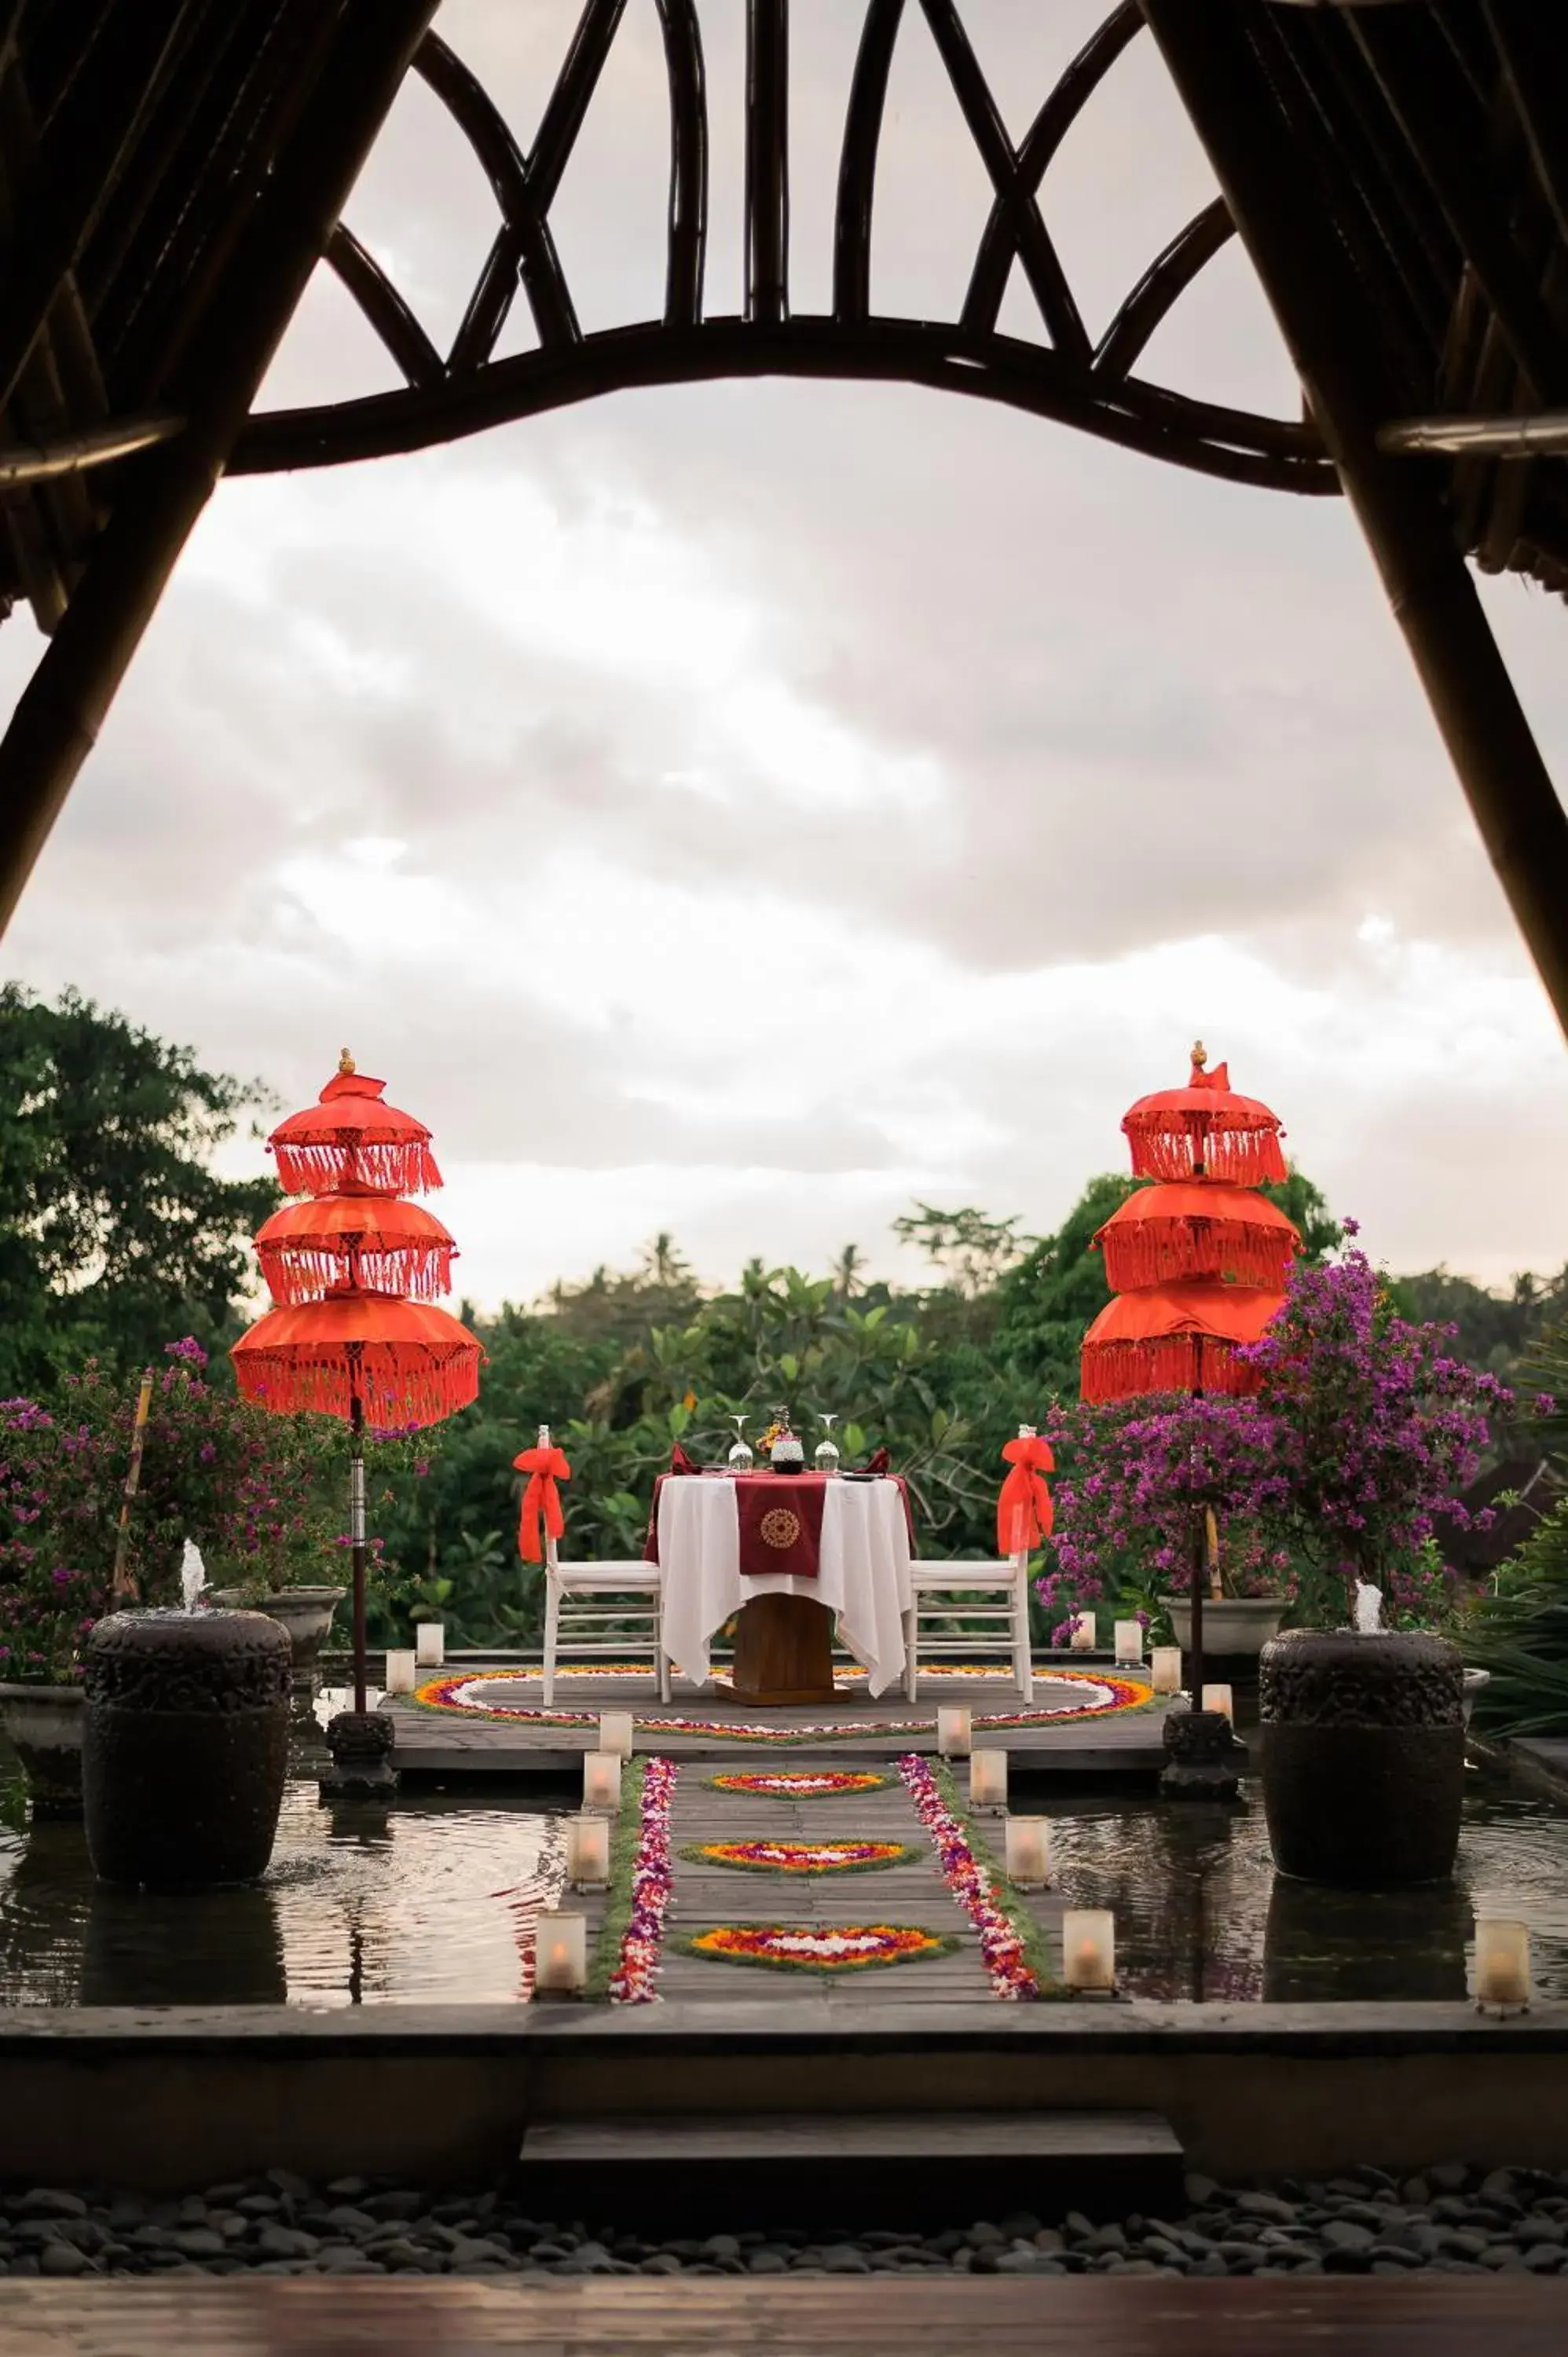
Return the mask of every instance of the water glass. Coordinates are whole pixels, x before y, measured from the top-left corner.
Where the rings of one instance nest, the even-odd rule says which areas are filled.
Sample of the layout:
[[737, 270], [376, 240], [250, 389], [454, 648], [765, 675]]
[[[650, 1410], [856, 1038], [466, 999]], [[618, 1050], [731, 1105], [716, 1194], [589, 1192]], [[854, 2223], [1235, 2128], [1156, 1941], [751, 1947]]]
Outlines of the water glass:
[[841, 1453], [832, 1436], [832, 1427], [840, 1419], [836, 1414], [822, 1412], [818, 1419], [823, 1429], [823, 1437], [818, 1443], [814, 1451], [814, 1462], [817, 1473], [832, 1477], [840, 1470]]

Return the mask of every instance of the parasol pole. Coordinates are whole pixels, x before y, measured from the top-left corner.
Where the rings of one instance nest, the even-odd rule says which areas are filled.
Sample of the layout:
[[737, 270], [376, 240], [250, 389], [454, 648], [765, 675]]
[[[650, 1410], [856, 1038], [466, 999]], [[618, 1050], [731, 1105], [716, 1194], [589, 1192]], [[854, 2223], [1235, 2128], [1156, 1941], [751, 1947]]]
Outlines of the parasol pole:
[[122, 1496], [115, 1543], [111, 1589], [112, 1602], [136, 1600], [138, 1588], [126, 1569], [131, 1510], [138, 1489], [155, 1372], [150, 1367], [142, 1375], [133, 1424], [130, 1455]]
[[[1191, 1708], [1195, 1713], [1202, 1708], [1204, 1659], [1203, 1634], [1203, 1610], [1207, 1583], [1207, 1535], [1203, 1513], [1197, 1508], [1196, 1498], [1190, 1568], [1191, 1678]], [[1195, 1380], [1192, 1395], [1195, 1403], [1204, 1397], [1203, 1335], [1194, 1335]], [[1193, 1176], [1199, 1180], [1206, 1177], [1205, 1132], [1200, 1125], [1194, 1134]], [[1193, 1063], [1201, 1069], [1205, 1059], [1201, 1041], [1192, 1049]]]
[[354, 1710], [363, 1715], [367, 1708], [366, 1617], [366, 1510], [363, 1447], [364, 1410], [360, 1388], [361, 1345], [352, 1344], [349, 1350], [350, 1374], [350, 1533], [352, 1572]]

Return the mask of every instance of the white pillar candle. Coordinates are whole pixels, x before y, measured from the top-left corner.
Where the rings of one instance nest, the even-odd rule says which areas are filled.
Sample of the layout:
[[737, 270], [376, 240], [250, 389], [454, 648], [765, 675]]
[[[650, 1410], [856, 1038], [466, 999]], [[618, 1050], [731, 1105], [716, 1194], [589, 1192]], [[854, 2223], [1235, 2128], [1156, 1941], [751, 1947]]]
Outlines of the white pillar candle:
[[1528, 2007], [1530, 1996], [1530, 1938], [1528, 1926], [1520, 1921], [1495, 1918], [1477, 1918], [1475, 1924], [1475, 1995], [1479, 2008], [1507, 2010]]
[[413, 1693], [416, 1683], [416, 1653], [413, 1649], [403, 1650], [388, 1650], [385, 1655], [385, 1693], [393, 1695]]
[[586, 1918], [580, 1913], [542, 1910], [537, 1919], [534, 1989], [536, 1995], [582, 1996], [586, 1983]]
[[1175, 1694], [1182, 1689], [1182, 1654], [1179, 1646], [1162, 1646], [1154, 1648], [1150, 1656], [1153, 1691], [1158, 1694]]
[[1135, 1620], [1115, 1621], [1114, 1626], [1114, 1651], [1117, 1663], [1141, 1663], [1144, 1657], [1144, 1631], [1142, 1624]]
[[1005, 1812], [1007, 1798], [1008, 1756], [1004, 1749], [983, 1749], [972, 1751], [970, 1761], [969, 1795], [972, 1807], [993, 1812]]
[[1097, 1641], [1097, 1631], [1096, 1615], [1092, 1609], [1077, 1612], [1073, 1617], [1070, 1651], [1093, 1651]]
[[966, 1706], [939, 1706], [937, 1717], [937, 1737], [939, 1751], [944, 1758], [967, 1757], [971, 1751], [972, 1733], [972, 1712]]
[[1234, 1719], [1232, 1687], [1228, 1684], [1206, 1684], [1202, 1687], [1201, 1708], [1206, 1712], [1219, 1713], [1233, 1725]]
[[580, 1890], [606, 1886], [609, 1877], [609, 1820], [606, 1815], [583, 1813], [566, 1819], [566, 1877], [573, 1889]]
[[632, 1755], [634, 1745], [633, 1715], [628, 1712], [607, 1712], [601, 1714], [599, 1721], [599, 1749], [625, 1760]]
[[444, 1624], [437, 1621], [422, 1621], [415, 1625], [415, 1657], [418, 1663], [424, 1665], [441, 1665], [444, 1662]]
[[1008, 1816], [1005, 1826], [1005, 1869], [1009, 1879], [1021, 1889], [1045, 1888], [1048, 1878], [1048, 1821], [1041, 1817]]
[[583, 1803], [586, 1811], [613, 1813], [618, 1812], [622, 1765], [619, 1755], [600, 1751], [588, 1751], [584, 1754]]
[[1110, 1910], [1067, 1910], [1063, 1917], [1063, 1977], [1068, 1987], [1078, 1994], [1109, 1994], [1114, 1989], [1114, 1918]]

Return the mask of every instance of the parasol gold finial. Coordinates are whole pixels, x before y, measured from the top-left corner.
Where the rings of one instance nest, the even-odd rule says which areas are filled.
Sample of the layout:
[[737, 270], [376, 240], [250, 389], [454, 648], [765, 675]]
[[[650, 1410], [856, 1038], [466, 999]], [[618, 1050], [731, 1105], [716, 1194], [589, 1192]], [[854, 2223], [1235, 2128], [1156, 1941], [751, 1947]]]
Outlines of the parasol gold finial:
[[345, 1047], [340, 1051], [338, 1070], [340, 1076], [353, 1075], [356, 1070], [355, 1061], [349, 1049]]
[[1206, 1067], [1208, 1060], [1208, 1052], [1203, 1042], [1199, 1040], [1194, 1043], [1191, 1051], [1191, 1062], [1196, 1069], [1202, 1070]]

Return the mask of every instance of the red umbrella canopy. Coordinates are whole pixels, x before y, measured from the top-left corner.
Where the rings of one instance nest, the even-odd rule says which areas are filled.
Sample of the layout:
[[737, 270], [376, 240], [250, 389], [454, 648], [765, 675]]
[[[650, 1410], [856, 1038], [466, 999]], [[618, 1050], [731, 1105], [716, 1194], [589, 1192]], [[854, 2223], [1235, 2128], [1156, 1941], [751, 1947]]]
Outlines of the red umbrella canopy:
[[476, 1336], [447, 1312], [432, 1305], [345, 1286], [316, 1301], [272, 1309], [231, 1348], [237, 1383], [241, 1394], [276, 1413], [315, 1412], [347, 1418], [357, 1396], [369, 1427], [384, 1431], [440, 1422], [477, 1398], [482, 1348]]
[[285, 1205], [266, 1220], [254, 1243], [263, 1272], [276, 1303], [292, 1306], [316, 1298], [345, 1282], [374, 1291], [431, 1299], [450, 1290], [455, 1243], [446, 1226], [423, 1206], [371, 1191], [350, 1191]]
[[1257, 1342], [1283, 1302], [1277, 1290], [1216, 1282], [1192, 1281], [1143, 1288], [1117, 1297], [1101, 1312], [1086, 1336], [1080, 1354], [1080, 1391], [1085, 1401], [1110, 1400], [1156, 1391], [1252, 1392], [1260, 1386], [1260, 1372], [1233, 1356], [1234, 1345]]
[[441, 1175], [429, 1150], [431, 1133], [426, 1125], [381, 1100], [386, 1082], [358, 1072], [346, 1049], [338, 1071], [320, 1093], [317, 1103], [286, 1118], [266, 1141], [276, 1157], [280, 1180], [289, 1193], [314, 1195], [357, 1187], [389, 1193], [425, 1191], [441, 1186]]
[[1287, 1216], [1261, 1195], [1225, 1184], [1205, 1180], [1157, 1184], [1136, 1191], [1097, 1232], [1093, 1242], [1103, 1250], [1107, 1281], [1117, 1293], [1189, 1279], [1221, 1280], [1282, 1292], [1301, 1238]]
[[1226, 1063], [1208, 1070], [1202, 1042], [1193, 1048], [1191, 1071], [1187, 1087], [1155, 1092], [1136, 1101], [1122, 1125], [1131, 1145], [1133, 1175], [1171, 1181], [1209, 1178], [1247, 1188], [1289, 1176], [1279, 1142], [1283, 1125], [1265, 1104], [1230, 1091]]

